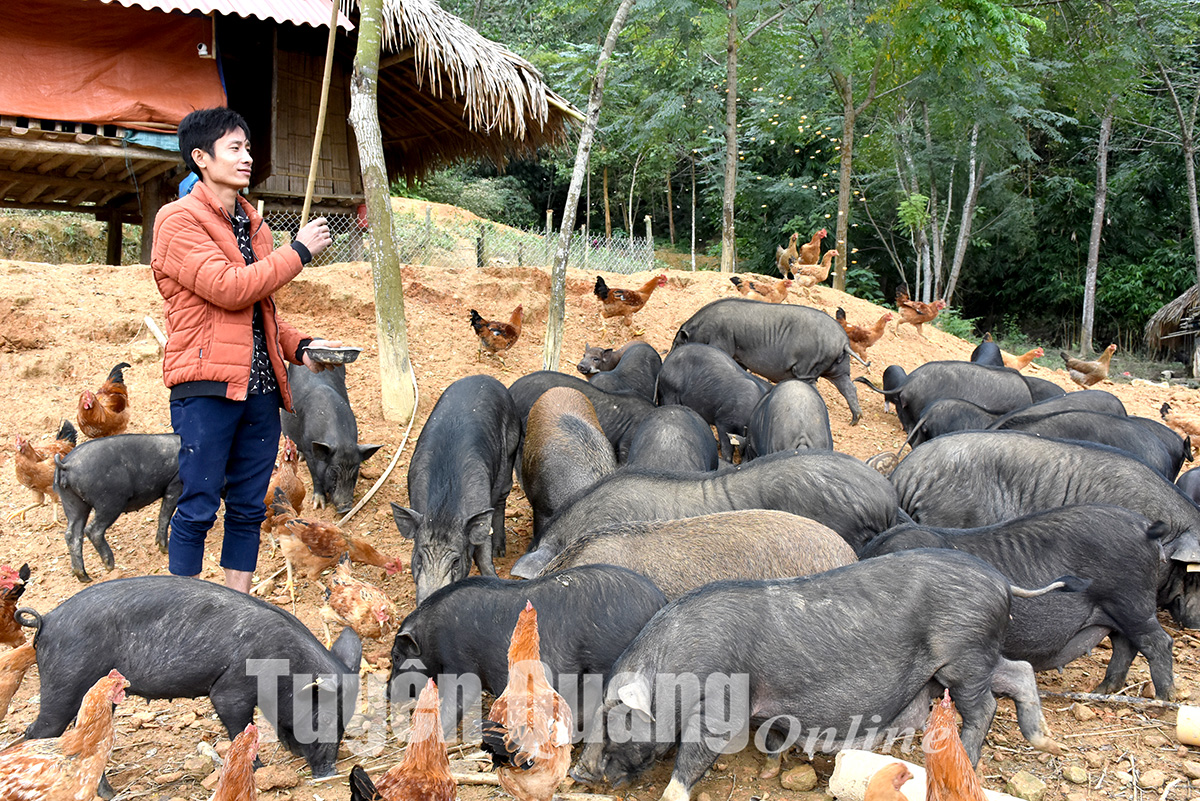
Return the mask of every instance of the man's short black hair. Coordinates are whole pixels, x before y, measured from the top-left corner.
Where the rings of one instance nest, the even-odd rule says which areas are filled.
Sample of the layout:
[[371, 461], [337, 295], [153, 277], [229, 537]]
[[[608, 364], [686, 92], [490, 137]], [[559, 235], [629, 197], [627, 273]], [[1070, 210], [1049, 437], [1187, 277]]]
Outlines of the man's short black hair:
[[244, 118], [237, 111], [224, 107], [195, 110], [189, 114], [179, 123], [178, 134], [181, 154], [187, 168], [201, 178], [201, 174], [191, 155], [192, 150], [198, 148], [211, 156], [214, 155], [215, 142], [227, 134], [240, 128], [249, 139], [250, 130]]

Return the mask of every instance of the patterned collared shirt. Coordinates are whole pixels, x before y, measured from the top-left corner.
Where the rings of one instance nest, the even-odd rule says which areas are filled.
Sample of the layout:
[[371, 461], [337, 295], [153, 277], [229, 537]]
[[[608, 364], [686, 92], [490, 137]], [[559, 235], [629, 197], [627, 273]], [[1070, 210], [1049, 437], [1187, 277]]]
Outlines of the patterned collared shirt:
[[[278, 390], [278, 384], [268, 356], [261, 304], [255, 303], [253, 311], [253, 355], [248, 390], [248, 394], [269, 394]], [[257, 261], [251, 245], [251, 237], [250, 222], [243, 208], [238, 204], [231, 222], [239, 248], [247, 265]]]

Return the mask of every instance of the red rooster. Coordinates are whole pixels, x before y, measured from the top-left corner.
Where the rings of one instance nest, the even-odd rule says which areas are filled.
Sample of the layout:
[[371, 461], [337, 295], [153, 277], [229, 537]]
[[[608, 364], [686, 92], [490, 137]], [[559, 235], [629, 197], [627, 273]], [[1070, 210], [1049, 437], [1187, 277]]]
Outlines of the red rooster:
[[934, 705], [922, 739], [922, 749], [925, 755], [927, 801], [986, 801], [979, 778], [962, 744], [956, 724], [956, 711], [947, 689], [941, 701]]
[[128, 425], [130, 415], [127, 390], [123, 378], [123, 370], [132, 367], [129, 363], [122, 362], [112, 368], [105, 383], [94, 393], [89, 390], [82, 393], [79, 400], [77, 414], [77, 423], [81, 432], [91, 438], [96, 438], [124, 433]]
[[355, 765], [350, 773], [351, 801], [455, 801], [457, 785], [450, 772], [450, 766], [440, 720], [438, 691], [433, 679], [429, 679], [421, 693], [412, 716], [412, 725], [403, 760], [380, 778], [375, 785], [361, 766]]

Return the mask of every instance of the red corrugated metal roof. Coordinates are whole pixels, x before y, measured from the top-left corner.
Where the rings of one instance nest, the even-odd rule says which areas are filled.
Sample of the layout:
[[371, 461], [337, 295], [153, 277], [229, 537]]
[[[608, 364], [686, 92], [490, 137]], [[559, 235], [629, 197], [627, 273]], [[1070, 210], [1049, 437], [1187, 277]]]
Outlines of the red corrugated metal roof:
[[[323, 28], [329, 24], [332, 8], [329, 0], [100, 0], [106, 3], [115, 2], [125, 7], [136, 7], [148, 10], [212, 13], [250, 17], [271, 21], [288, 22], [298, 25], [307, 25], [317, 28]], [[354, 28], [345, 15], [339, 12], [339, 27], [348, 31]]]

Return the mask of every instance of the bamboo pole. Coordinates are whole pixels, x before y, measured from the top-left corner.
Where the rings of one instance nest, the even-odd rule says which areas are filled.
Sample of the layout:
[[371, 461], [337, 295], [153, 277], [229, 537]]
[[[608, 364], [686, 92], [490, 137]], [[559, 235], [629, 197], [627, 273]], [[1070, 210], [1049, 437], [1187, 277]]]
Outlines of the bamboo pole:
[[324, 68], [318, 118], [315, 133], [305, 196], [300, 223], [300, 228], [308, 223], [315, 186], [316, 174], [319, 161], [319, 154], [325, 126], [327, 107], [339, 12], [338, 0], [331, 0], [331, 19]]

